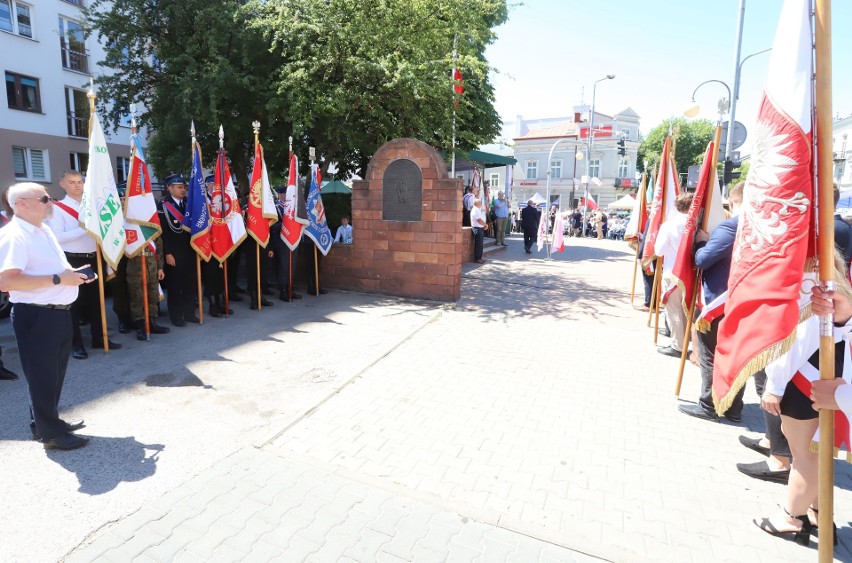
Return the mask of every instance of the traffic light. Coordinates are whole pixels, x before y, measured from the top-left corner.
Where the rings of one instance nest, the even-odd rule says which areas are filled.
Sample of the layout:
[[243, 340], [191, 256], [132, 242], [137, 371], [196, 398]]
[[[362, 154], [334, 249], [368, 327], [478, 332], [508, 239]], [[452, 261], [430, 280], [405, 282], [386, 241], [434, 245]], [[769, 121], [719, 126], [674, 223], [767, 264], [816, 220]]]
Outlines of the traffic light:
[[723, 179], [725, 185], [730, 185], [733, 181], [741, 176], [741, 172], [734, 172], [734, 170], [740, 168], [742, 164], [742, 160], [725, 160], [724, 165], [724, 172]]
[[618, 154], [624, 156], [622, 155], [626, 155], [626, 147], [625, 140], [622, 138], [617, 141], [618, 147]]

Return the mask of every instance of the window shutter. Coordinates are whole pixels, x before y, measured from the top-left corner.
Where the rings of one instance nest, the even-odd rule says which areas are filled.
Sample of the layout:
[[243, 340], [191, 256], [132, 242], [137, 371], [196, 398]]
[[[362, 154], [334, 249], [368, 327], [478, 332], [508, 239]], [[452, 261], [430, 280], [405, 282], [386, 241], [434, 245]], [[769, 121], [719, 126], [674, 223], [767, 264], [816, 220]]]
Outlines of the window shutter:
[[32, 179], [44, 180], [46, 177], [44, 153], [42, 150], [31, 149], [30, 153], [32, 169]]

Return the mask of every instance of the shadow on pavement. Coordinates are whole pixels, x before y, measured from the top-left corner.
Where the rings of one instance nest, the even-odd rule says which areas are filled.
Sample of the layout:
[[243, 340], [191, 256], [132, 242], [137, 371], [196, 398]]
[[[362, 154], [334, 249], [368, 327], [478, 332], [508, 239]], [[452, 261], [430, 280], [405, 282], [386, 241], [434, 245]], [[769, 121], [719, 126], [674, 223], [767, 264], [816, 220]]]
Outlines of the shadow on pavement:
[[[119, 438], [99, 436], [82, 449], [73, 451], [47, 451], [47, 458], [69, 471], [75, 474], [79, 483], [78, 492], [90, 495], [99, 495], [112, 491], [122, 482], [137, 482], [154, 475], [159, 454], [165, 447], [161, 444], [142, 444], [132, 437]], [[107, 463], [93, 463], [94, 459], [110, 461]]]

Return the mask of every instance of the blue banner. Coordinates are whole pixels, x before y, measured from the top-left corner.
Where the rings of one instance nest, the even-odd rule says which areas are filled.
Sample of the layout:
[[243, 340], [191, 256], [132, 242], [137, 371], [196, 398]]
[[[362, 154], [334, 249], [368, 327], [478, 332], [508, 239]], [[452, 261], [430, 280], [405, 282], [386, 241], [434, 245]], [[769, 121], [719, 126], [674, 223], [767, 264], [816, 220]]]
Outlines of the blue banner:
[[307, 200], [307, 212], [309, 223], [306, 227], [304, 234], [311, 238], [323, 255], [327, 255], [332, 245], [333, 238], [330, 228], [328, 227], [324, 207], [322, 202], [318, 179], [319, 173], [319, 168], [317, 164], [313, 164], [311, 171], [311, 182]]
[[204, 261], [209, 261], [212, 249], [212, 243], [210, 235], [210, 218], [203, 174], [201, 153], [200, 146], [193, 140], [193, 148], [192, 169], [189, 180], [185, 218], [185, 227], [191, 232], [191, 245]]

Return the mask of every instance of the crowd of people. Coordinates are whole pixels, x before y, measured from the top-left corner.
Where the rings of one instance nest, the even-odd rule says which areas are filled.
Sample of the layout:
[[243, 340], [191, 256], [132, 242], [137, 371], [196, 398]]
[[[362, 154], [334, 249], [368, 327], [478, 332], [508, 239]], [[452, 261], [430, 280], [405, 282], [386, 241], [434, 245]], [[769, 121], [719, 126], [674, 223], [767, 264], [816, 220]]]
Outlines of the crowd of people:
[[[83, 421], [65, 421], [58, 416], [58, 405], [69, 359], [87, 360], [88, 352], [82, 326], [89, 325], [89, 348], [119, 350], [123, 345], [104, 337], [103, 306], [97, 285], [97, 244], [81, 226], [78, 218], [85, 184], [79, 171], [64, 171], [59, 182], [66, 196], [55, 201], [40, 184], [22, 183], [11, 186], [5, 193], [6, 211], [0, 231], [0, 290], [7, 292], [13, 305], [11, 317], [21, 364], [29, 388], [32, 436], [47, 448], [67, 450], [83, 447], [89, 440], [73, 432], [85, 426]], [[191, 234], [185, 227], [187, 183], [180, 174], [172, 174], [163, 179], [166, 192], [157, 206], [162, 235], [134, 257], [124, 257], [104, 285], [112, 293], [112, 308], [117, 318], [118, 333], [125, 334], [135, 330], [137, 340], [148, 340], [151, 334], [167, 334], [171, 329], [158, 321], [163, 288], [170, 325], [179, 328], [200, 322], [197, 312], [205, 300], [209, 316], [216, 318], [235, 313], [230, 304], [244, 302], [248, 295], [251, 310], [275, 304], [265, 296], [278, 294], [279, 300], [289, 302], [302, 297], [294, 288], [301, 246], [314, 244], [308, 236], [292, 251], [280, 236], [281, 218], [285, 208], [286, 186], [276, 187], [278, 221], [270, 227], [270, 244], [258, 253], [255, 239], [247, 236], [221, 265], [215, 258], [202, 264], [203, 301], [199, 303], [196, 253], [191, 244]], [[345, 216], [336, 234], [335, 243], [352, 244], [352, 227]], [[313, 266], [305, 268], [308, 295], [327, 293], [316, 282]], [[0, 362], [0, 380], [16, 380], [19, 376]], [[214, 189], [214, 176], [205, 178], [208, 202]], [[238, 286], [238, 274], [244, 269], [248, 282], [245, 288]]]
[[[755, 374], [754, 381], [761, 403], [766, 430], [762, 437], [740, 435], [739, 442], [750, 450], [764, 456], [766, 460], [737, 464], [737, 469], [748, 477], [786, 485], [781, 513], [767, 518], [755, 519], [755, 523], [762, 531], [807, 545], [817, 529], [818, 500], [817, 495], [817, 454], [810, 448], [818, 425], [818, 408], [840, 409], [852, 416], [852, 386], [845, 384], [852, 370], [849, 343], [852, 339], [852, 287], [849, 280], [848, 265], [852, 250], [852, 226], [835, 216], [835, 268], [836, 292], [824, 292], [817, 286], [808, 289], [813, 316], [800, 325], [791, 351]], [[663, 355], [679, 358], [689, 340], [695, 343], [701, 379], [699, 395], [695, 403], [682, 403], [677, 408], [683, 414], [710, 422], [721, 422], [712, 392], [714, 360], [720, 323], [724, 317], [724, 297], [727, 291], [744, 185], [740, 183], [729, 190], [730, 217], [708, 232], [698, 229], [693, 243], [694, 263], [700, 271], [705, 308], [696, 319], [688, 319], [684, 296], [672, 276], [672, 269], [684, 232], [693, 194], [680, 194], [675, 201], [676, 213], [667, 217], [660, 227], [653, 245], [653, 257], [642, 258], [642, 244], [637, 255], [640, 262], [653, 268], [662, 263], [662, 295], [666, 295], [663, 333], [671, 336], [670, 343], [656, 350]], [[835, 315], [836, 380], [812, 381], [798, 375], [819, 370], [819, 316]], [[744, 387], [736, 395], [722, 417], [734, 424], [742, 424]], [[637, 309], [648, 313], [652, 305], [653, 270], [643, 269], [645, 300]], [[648, 225], [639, 236], [640, 243], [647, 234]], [[840, 192], [835, 187], [835, 206]]]

